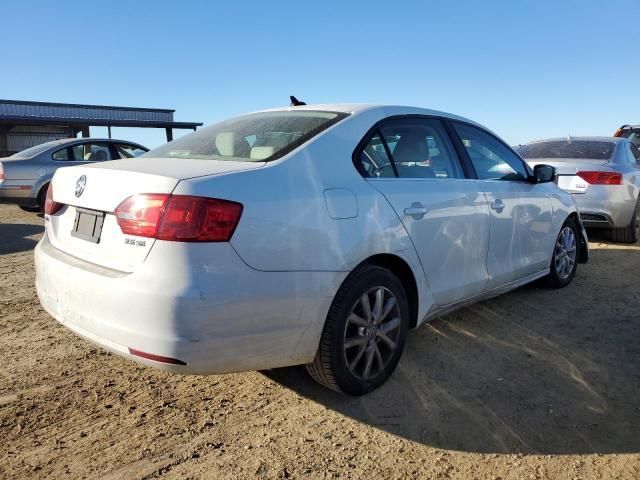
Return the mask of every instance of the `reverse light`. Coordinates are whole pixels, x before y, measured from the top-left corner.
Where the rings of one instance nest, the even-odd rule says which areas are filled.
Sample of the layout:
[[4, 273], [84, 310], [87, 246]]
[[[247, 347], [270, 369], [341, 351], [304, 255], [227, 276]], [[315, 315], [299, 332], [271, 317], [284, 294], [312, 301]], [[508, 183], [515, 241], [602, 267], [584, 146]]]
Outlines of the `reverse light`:
[[596, 185], [622, 185], [622, 174], [616, 172], [600, 171], [580, 171], [576, 174], [584, 180], [589, 184]]
[[123, 233], [136, 236], [155, 238], [168, 241], [197, 242], [225, 242], [230, 240], [240, 219], [243, 207], [240, 203], [224, 200], [205, 197], [181, 195], [157, 194], [139, 194], [125, 199], [115, 210], [117, 221]]
[[50, 183], [47, 190], [45, 201], [44, 210], [45, 214], [52, 215], [56, 213], [62, 208], [64, 204], [57, 202], [53, 201], [53, 187], [52, 183]]

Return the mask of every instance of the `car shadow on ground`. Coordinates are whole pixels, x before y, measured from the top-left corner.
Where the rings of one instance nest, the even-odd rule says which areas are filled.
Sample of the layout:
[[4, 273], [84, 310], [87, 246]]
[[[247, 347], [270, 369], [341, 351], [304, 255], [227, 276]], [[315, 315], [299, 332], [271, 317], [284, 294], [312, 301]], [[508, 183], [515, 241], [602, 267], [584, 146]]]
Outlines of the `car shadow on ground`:
[[22, 252], [33, 249], [37, 243], [38, 240], [29, 237], [44, 233], [44, 226], [31, 224], [14, 224], [0, 223], [0, 255]]
[[364, 397], [351, 398], [329, 391], [314, 383], [300, 367], [271, 370], [263, 374], [298, 393], [345, 415], [402, 437], [438, 448], [487, 453], [576, 454], [587, 453], [638, 453], [640, 449], [640, 297], [634, 286], [628, 284], [640, 267], [640, 250], [622, 250], [609, 243], [604, 249], [593, 249], [590, 263], [582, 267], [572, 285], [562, 290], [547, 290], [536, 285], [527, 286], [503, 296], [477, 304], [437, 320], [412, 332], [402, 359], [393, 377], [381, 388]]

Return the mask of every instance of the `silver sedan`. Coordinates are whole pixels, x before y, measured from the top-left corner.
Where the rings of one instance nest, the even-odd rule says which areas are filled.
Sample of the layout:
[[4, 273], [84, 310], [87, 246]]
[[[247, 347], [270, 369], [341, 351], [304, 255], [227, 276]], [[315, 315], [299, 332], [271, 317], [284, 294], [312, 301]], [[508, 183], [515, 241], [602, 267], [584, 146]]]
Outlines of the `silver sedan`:
[[39, 211], [43, 209], [47, 188], [57, 168], [110, 160], [136, 157], [148, 151], [146, 147], [132, 142], [110, 139], [72, 138], [49, 142], [24, 150], [6, 158], [0, 158], [0, 203], [13, 203], [28, 211]]
[[585, 226], [610, 229], [614, 241], [629, 243], [636, 243], [640, 236], [640, 150], [626, 138], [600, 137], [570, 137], [535, 141], [519, 147], [518, 152], [532, 167], [538, 164], [546, 164], [554, 166], [557, 172], [557, 182], [560, 187], [573, 195]]

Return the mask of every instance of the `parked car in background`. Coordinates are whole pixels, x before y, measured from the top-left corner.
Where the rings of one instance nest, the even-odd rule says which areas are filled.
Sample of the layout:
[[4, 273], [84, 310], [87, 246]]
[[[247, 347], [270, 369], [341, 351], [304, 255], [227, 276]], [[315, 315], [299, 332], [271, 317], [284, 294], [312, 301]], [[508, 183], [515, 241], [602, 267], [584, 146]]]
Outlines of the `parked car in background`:
[[28, 211], [42, 211], [44, 204], [47, 188], [57, 168], [110, 160], [136, 157], [148, 151], [146, 147], [127, 141], [109, 139], [77, 138], [52, 141], [32, 147], [5, 158], [0, 158], [0, 203], [13, 203]]
[[356, 396], [380, 386], [393, 372], [403, 350], [409, 329], [463, 305], [503, 293], [543, 277], [551, 288], [569, 285], [580, 262], [588, 260], [587, 240], [573, 198], [553, 184], [554, 167], [539, 165], [532, 169], [503, 141], [479, 124], [451, 114], [412, 107], [331, 104], [299, 106], [247, 114], [210, 126], [153, 150], [136, 160], [122, 160], [57, 170], [46, 197], [45, 234], [35, 249], [36, 289], [43, 307], [67, 328], [120, 355], [173, 372], [211, 374], [305, 364], [315, 380], [332, 389]]
[[614, 137], [626, 138], [638, 148], [640, 149], [640, 125], [623, 125], [614, 133]]
[[535, 141], [522, 146], [518, 149], [518, 153], [533, 167], [538, 164], [546, 164], [554, 166], [557, 171], [557, 182], [560, 187], [573, 195], [584, 223], [587, 227], [610, 228], [613, 241], [635, 243], [640, 238], [640, 151], [628, 138], [602, 137], [568, 137]]

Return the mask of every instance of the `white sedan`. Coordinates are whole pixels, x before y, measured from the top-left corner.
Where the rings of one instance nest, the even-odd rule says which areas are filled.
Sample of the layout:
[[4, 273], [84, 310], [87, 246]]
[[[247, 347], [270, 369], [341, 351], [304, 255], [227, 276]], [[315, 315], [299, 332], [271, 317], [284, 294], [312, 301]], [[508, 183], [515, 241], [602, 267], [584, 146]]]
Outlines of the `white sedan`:
[[65, 327], [109, 350], [151, 366], [182, 373], [210, 374], [305, 364], [312, 377], [328, 387], [355, 396], [380, 386], [392, 373], [403, 351], [408, 330], [458, 307], [505, 292], [543, 277], [552, 288], [569, 285], [579, 263], [589, 259], [586, 237], [572, 197], [553, 184], [554, 168], [540, 164], [532, 171], [504, 141], [475, 122], [447, 113], [410, 107], [332, 104], [288, 107], [243, 115], [189, 134], [139, 157], [57, 170], [46, 199], [46, 233], [35, 250], [37, 293], [44, 308]]

